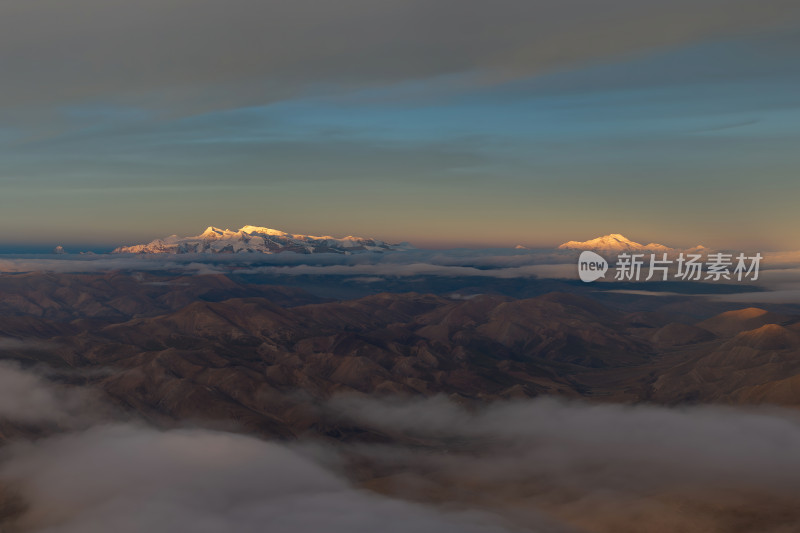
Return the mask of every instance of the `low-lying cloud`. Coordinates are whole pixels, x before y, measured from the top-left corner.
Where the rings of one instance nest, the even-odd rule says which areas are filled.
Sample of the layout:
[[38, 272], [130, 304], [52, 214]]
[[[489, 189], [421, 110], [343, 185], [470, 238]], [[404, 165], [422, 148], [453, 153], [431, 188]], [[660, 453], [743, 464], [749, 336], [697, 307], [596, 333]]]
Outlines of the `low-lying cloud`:
[[538, 251], [523, 254], [515, 251], [485, 250], [455, 251], [422, 251], [395, 253], [373, 253], [346, 255], [338, 254], [281, 254], [209, 255], [197, 254], [175, 255], [108, 255], [56, 258], [11, 257], [0, 260], [0, 273], [43, 272], [72, 273], [120, 270], [142, 271], [169, 270], [195, 274], [270, 274], [290, 276], [317, 275], [356, 276], [382, 276], [399, 277], [418, 276], [515, 278], [520, 277], [576, 278], [574, 262], [567, 262], [574, 254], [570, 252]]
[[[50, 427], [52, 436], [32, 441], [12, 441], [0, 449], [0, 531], [74, 533], [109, 532], [187, 533], [233, 531], [252, 532], [270, 531], [292, 533], [319, 531], [350, 533], [380, 531], [403, 533], [409, 531], [436, 532], [501, 533], [507, 531], [498, 517], [466, 509], [447, 511], [381, 495], [358, 488], [339, 472], [323, 465], [296, 446], [267, 442], [251, 436], [196, 428], [161, 430], [136, 423], [114, 422], [96, 405], [97, 399], [87, 388], [61, 386], [9, 362], [0, 365], [0, 423]], [[335, 454], [314, 444], [316, 458], [325, 455], [327, 464], [339, 462]], [[52, 434], [52, 425], [59, 425], [65, 432]]]
[[500, 481], [548, 475], [558, 479], [579, 481], [584, 487], [599, 473], [604, 473], [595, 480], [604, 485], [639, 489], [643, 486], [662, 486], [701, 483], [734, 485], [739, 482], [775, 490], [800, 490], [800, 459], [794, 450], [800, 446], [800, 415], [791, 411], [750, 410], [717, 406], [675, 408], [641, 405], [589, 404], [548, 398], [483, 405], [473, 412], [443, 397], [431, 399], [383, 401], [362, 399], [338, 399], [332, 405], [348, 419], [385, 431], [438, 442], [465, 441], [464, 448], [498, 452], [495, 459], [507, 468], [486, 469], [486, 474]]
[[[417, 250], [393, 253], [333, 254], [254, 254], [116, 255], [110, 254], [37, 257], [33, 256], [7, 257], [0, 259], [0, 273], [52, 272], [57, 273], [87, 273], [117, 271], [167, 271], [189, 275], [235, 274], [240, 275], [266, 275], [280, 278], [333, 276], [350, 278], [354, 281], [374, 283], [393, 278], [431, 277], [436, 278], [533, 279], [577, 280], [577, 251], [543, 249], [531, 250], [493, 249], [454, 249], [450, 250]], [[714, 300], [748, 303], [800, 304], [800, 271], [797, 252], [766, 252], [762, 261], [758, 281], [726, 281], [728, 294], [697, 294]], [[641, 291], [627, 293], [648, 296], [674, 295], [668, 291], [647, 291], [651, 286], [643, 282]], [[613, 290], [614, 272], [603, 278], [604, 284], [595, 284], [599, 290]], [[736, 285], [748, 286], [746, 291], [735, 292]], [[762, 287], [764, 291], [752, 292], [752, 285]]]
[[405, 497], [467, 502], [494, 510], [523, 527], [533, 527], [546, 517], [571, 531], [617, 533], [621, 531], [657, 533], [689, 532], [694, 533], [748, 531], [783, 533], [800, 528], [800, 459], [795, 452], [800, 443], [800, 418], [796, 412], [765, 409], [746, 410], [715, 406], [676, 408], [583, 403], [541, 399], [492, 404], [469, 409], [442, 397], [418, 400], [339, 399], [333, 402], [337, 412], [348, 420], [389, 433], [408, 445], [361, 446], [357, 455], [384, 475], [379, 487]]
[[187, 533], [227, 531], [293, 533], [321, 531], [348, 533], [379, 531], [403, 533], [410, 531], [487, 533], [507, 531], [484, 514], [473, 512], [447, 512], [364, 491], [285, 445], [266, 442], [248, 436], [195, 429], [164, 431], [129, 425], [111, 425], [33, 443], [15, 445], [5, 450], [5, 461], [0, 470], [0, 481], [16, 489], [28, 508], [15, 522], [16, 531], [60, 533], [114, 532]]
[[65, 428], [85, 425], [98, 419], [100, 413], [94, 396], [86, 389], [56, 385], [34, 372], [22, 369], [19, 365], [8, 361], [0, 361], [0, 419], [25, 425], [54, 424]]
[[[113, 531], [123, 533], [250, 531], [358, 533], [371, 531], [589, 533], [645, 532], [650, 533], [751, 531], [784, 533], [800, 525], [800, 457], [800, 418], [795, 412], [772, 409], [739, 409], [717, 406], [677, 408], [567, 402], [547, 398], [475, 405], [440, 396], [426, 399], [339, 397], [324, 403], [320, 413], [330, 424], [354, 425], [388, 437], [383, 444], [319, 441], [311, 437], [292, 443], [266, 441], [246, 435], [196, 428], [159, 429], [95, 417], [95, 424], [37, 440], [10, 442], [0, 452], [0, 525], [16, 532], [80, 533]], [[16, 367], [0, 366], [0, 385], [17, 384], [18, 403], [0, 395], [0, 418], [35, 422], [50, 410], [55, 418], [71, 416], [58, 408], [57, 386]], [[37, 391], [25, 397], [23, 389]]]

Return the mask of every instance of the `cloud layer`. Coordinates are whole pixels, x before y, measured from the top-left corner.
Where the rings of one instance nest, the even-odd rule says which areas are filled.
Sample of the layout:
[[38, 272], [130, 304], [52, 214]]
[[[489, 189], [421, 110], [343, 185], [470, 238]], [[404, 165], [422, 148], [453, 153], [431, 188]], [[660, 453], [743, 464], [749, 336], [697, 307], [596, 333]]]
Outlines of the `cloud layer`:
[[[17, 364], [7, 361], [0, 361], [0, 420], [27, 425], [54, 424], [65, 428], [81, 426], [99, 420], [101, 412], [93, 395], [85, 389], [56, 386], [40, 375], [28, 370], [24, 370]], [[49, 348], [46, 344], [36, 341], [21, 341], [0, 339], [0, 351], [7, 349], [33, 349], [38, 350]]]
[[239, 435], [198, 430], [177, 430], [162, 432], [137, 426], [113, 425], [6, 450], [7, 461], [0, 469], [0, 480], [17, 488], [29, 507], [17, 524], [19, 531], [46, 531], [50, 533], [117, 531], [121, 533], [146, 532], [192, 533], [221, 531], [294, 533], [320, 531], [351, 533], [381, 530], [400, 533], [409, 531], [486, 533], [506, 531], [478, 513], [448, 513], [358, 490], [338, 476], [285, 446]]
[[794, 451], [800, 443], [800, 418], [793, 412], [758, 410], [747, 411], [715, 406], [674, 408], [573, 403], [544, 399], [490, 405], [469, 409], [442, 398], [413, 401], [381, 401], [362, 399], [337, 400], [336, 408], [348, 418], [415, 443], [408, 447], [362, 447], [358, 452], [387, 476], [375, 484], [383, 490], [409, 498], [467, 502], [489, 508], [524, 527], [540, 527], [545, 517], [572, 531], [615, 533], [622, 531], [656, 533], [753, 531], [783, 533], [800, 526], [798, 491], [800, 487], [800, 461]]
[[745, 33], [785, 22], [800, 13], [796, 1], [770, 0], [756, 4], [743, 0], [678, 0], [674, 2], [614, 0], [601, 3], [585, 0], [521, 2], [506, 0], [490, 3], [472, 1], [344, 0], [333, 4], [324, 0], [282, 2], [187, 0], [125, 2], [121, 0], [79, 0], [66, 4], [57, 0], [13, 0], [0, 4], [0, 46], [4, 51], [0, 64], [5, 79], [0, 109], [48, 107], [86, 101], [117, 101], [175, 112], [180, 110], [226, 108], [266, 103], [321, 86], [355, 87], [479, 72], [485, 81], [512, 79], [583, 62], [660, 47], [689, 43], [709, 38]]
[[[783, 533], [799, 525], [800, 460], [795, 452], [800, 444], [800, 419], [795, 412], [764, 409], [743, 410], [716, 406], [677, 408], [591, 404], [542, 399], [467, 406], [439, 396], [430, 399], [339, 397], [320, 407], [329, 420], [356, 424], [391, 437], [391, 444], [296, 442], [268, 442], [245, 435], [195, 428], [160, 430], [138, 424], [109, 422], [86, 411], [96, 424], [38, 440], [9, 443], [0, 452], [0, 519], [20, 532], [186, 532], [249, 531], [358, 533], [371, 531], [589, 533], [645, 532], [649, 533], [753, 531]], [[53, 404], [58, 387], [17, 368], [2, 366], [0, 381], [16, 380], [41, 398], [21, 395], [28, 407], [9, 395], [0, 395], [0, 418], [29, 421], [72, 419], [72, 415]]]

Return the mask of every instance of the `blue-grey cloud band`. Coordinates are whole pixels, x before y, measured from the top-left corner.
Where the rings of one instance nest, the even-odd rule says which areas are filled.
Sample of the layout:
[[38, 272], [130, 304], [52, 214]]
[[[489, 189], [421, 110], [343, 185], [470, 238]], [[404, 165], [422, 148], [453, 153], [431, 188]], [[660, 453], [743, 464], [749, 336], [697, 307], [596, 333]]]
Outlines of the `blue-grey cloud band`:
[[24, 109], [29, 122], [68, 104], [89, 101], [114, 102], [176, 113], [262, 104], [296, 95], [315, 86], [357, 87], [466, 73], [478, 73], [473, 83], [513, 79], [563, 67], [651, 49], [752, 32], [786, 23], [800, 15], [796, 1], [770, 0], [756, 3], [743, 0], [612, 1], [568, 0], [469, 2], [450, 0], [421, 1], [305, 0], [287, 2], [184, 0], [126, 2], [119, 0], [35, 1], [13, 0], [0, 3], [0, 71], [5, 73], [0, 108], [3, 112]]

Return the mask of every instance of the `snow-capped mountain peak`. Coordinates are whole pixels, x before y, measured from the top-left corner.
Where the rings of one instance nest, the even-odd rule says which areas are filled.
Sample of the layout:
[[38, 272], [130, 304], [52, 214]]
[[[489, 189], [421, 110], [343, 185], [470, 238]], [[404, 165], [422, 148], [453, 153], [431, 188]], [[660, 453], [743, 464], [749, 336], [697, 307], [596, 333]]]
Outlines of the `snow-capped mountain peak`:
[[217, 239], [221, 238], [232, 237], [238, 233], [227, 229], [225, 230], [211, 226], [209, 226], [205, 231], [196, 237], [200, 239]]
[[255, 233], [268, 235], [273, 236], [277, 236], [284, 237], [288, 236], [292, 237], [293, 235], [287, 233], [279, 230], [263, 227], [247, 225], [238, 230], [241, 232], [248, 233]]
[[627, 251], [654, 251], [669, 252], [675, 249], [656, 243], [651, 243], [644, 245], [631, 240], [620, 234], [610, 234], [586, 241], [569, 241], [560, 245], [558, 248], [566, 250], [599, 250], [616, 252]]
[[149, 243], [130, 246], [121, 246], [111, 253], [161, 254], [166, 253], [176, 254], [193, 253], [265, 253], [269, 254], [285, 252], [307, 253], [332, 253], [375, 252], [407, 250], [414, 248], [406, 243], [396, 244], [388, 244], [379, 240], [350, 236], [339, 238], [328, 236], [321, 237], [298, 234], [292, 234], [279, 230], [258, 226], [246, 225], [236, 231], [209, 226], [199, 235], [187, 237], [170, 236], [162, 239], [157, 239]]

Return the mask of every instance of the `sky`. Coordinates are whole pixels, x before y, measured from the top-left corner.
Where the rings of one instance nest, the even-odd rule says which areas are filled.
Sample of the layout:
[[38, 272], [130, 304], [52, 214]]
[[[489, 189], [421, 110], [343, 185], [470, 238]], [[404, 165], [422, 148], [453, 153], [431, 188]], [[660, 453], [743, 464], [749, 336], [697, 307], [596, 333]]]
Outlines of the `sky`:
[[226, 0], [72, 0], [6, 0], [0, 4], [0, 222], [0, 246], [97, 247], [139, 243], [172, 234], [195, 235], [210, 225], [234, 229], [249, 224], [308, 234], [354, 235], [409, 242], [421, 247], [546, 246], [613, 233], [674, 246], [800, 250], [798, 198], [800, 193], [800, 4], [793, 0], [554, 0], [481, 2], [477, 0]]

